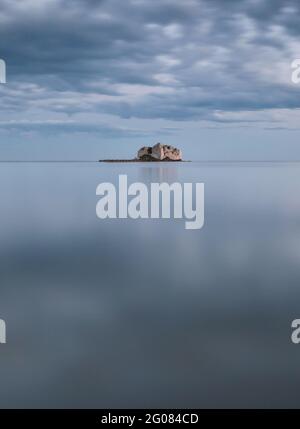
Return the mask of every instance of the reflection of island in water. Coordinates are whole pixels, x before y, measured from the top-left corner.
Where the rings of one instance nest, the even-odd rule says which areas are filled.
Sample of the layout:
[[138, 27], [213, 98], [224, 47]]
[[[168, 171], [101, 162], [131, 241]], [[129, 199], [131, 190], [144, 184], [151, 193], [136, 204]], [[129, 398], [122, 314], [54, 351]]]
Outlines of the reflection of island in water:
[[150, 184], [151, 183], [166, 183], [171, 184], [178, 181], [178, 168], [181, 168], [176, 164], [171, 164], [165, 165], [158, 164], [144, 165], [140, 165], [138, 169], [139, 175], [139, 179], [144, 183]]
[[135, 159], [127, 160], [101, 160], [98, 162], [160, 162], [164, 161], [171, 162], [182, 161], [182, 154], [181, 150], [169, 145], [165, 145], [158, 143], [152, 147], [143, 147], [139, 150]]

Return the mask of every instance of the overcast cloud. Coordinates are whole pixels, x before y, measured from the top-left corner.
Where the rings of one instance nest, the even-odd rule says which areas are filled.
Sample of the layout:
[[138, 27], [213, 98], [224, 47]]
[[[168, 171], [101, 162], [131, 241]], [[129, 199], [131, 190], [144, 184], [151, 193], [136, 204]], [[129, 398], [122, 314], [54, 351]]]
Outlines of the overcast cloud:
[[0, 0], [0, 55], [7, 63], [7, 85], [0, 85], [0, 131], [13, 133], [33, 131], [42, 134], [85, 132], [96, 133], [104, 138], [124, 136], [133, 137], [160, 135], [165, 130], [171, 134], [190, 123], [197, 124], [198, 129], [233, 127], [259, 127], [263, 129], [297, 129], [299, 123], [300, 87], [291, 82], [291, 62], [300, 56], [299, 40], [300, 34], [300, 8], [298, 0], [73, 0]]

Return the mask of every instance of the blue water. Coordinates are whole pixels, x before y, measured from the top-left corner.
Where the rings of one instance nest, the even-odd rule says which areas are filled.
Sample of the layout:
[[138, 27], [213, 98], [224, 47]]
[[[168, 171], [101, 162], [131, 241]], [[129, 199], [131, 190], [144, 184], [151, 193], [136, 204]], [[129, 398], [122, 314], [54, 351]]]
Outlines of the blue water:
[[[0, 168], [0, 317], [7, 323], [7, 344], [0, 346], [0, 407], [281, 407], [298, 407], [300, 383], [300, 347], [291, 342], [291, 321], [300, 317], [300, 163], [207, 163], [155, 164], [45, 163], [1, 163]], [[117, 182], [118, 174], [127, 174], [129, 182], [205, 182], [205, 227], [200, 230], [185, 230], [183, 220], [98, 220], [95, 213], [97, 185], [101, 182]]]

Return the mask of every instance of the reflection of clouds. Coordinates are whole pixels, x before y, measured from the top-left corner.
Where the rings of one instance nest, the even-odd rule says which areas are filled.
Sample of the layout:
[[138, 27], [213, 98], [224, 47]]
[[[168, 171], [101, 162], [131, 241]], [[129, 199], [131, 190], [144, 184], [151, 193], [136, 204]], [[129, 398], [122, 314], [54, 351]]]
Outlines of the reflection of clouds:
[[[299, 175], [289, 175], [289, 169], [218, 167], [175, 165], [142, 165], [89, 167], [10, 167], [0, 171], [2, 196], [0, 217], [6, 240], [0, 241], [1, 256], [0, 261], [1, 283], [0, 315], [8, 322], [11, 340], [0, 355], [0, 398], [2, 406], [127, 407], [215, 407], [261, 406], [268, 397], [268, 406], [295, 406], [300, 384], [298, 355], [290, 348], [288, 326], [299, 310], [299, 223], [290, 221], [295, 209], [290, 205], [289, 217], [282, 206], [290, 190], [295, 196]], [[208, 184], [206, 197], [207, 221], [202, 231], [186, 231], [182, 220], [117, 220], [99, 221], [95, 215], [95, 188], [100, 181], [116, 181], [119, 173], [128, 174], [129, 182], [188, 182], [203, 181]], [[20, 188], [26, 198], [17, 216], [11, 215], [19, 206]], [[19, 235], [29, 228], [29, 234]]]
[[300, 226], [298, 222], [298, 225], [294, 225], [293, 229], [286, 228], [285, 233], [283, 239], [279, 242], [274, 240], [274, 247], [279, 254], [281, 254], [281, 258], [284, 259], [284, 263], [289, 265], [291, 267], [298, 269], [300, 261]]

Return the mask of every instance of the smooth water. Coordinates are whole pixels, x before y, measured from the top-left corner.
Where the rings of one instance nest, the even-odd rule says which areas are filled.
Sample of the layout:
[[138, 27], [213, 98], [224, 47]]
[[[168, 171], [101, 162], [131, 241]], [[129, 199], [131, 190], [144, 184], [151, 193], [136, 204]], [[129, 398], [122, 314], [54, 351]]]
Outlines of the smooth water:
[[[144, 164], [54, 163], [1, 163], [0, 168], [0, 317], [7, 323], [7, 344], [0, 346], [0, 407], [231, 407], [298, 407], [300, 383], [300, 347], [291, 342], [291, 321], [300, 317], [300, 163], [226, 163]], [[205, 182], [205, 227], [200, 230], [185, 230], [183, 220], [98, 220], [95, 213], [97, 185], [101, 182], [116, 182], [119, 174], [127, 174], [129, 182]]]

